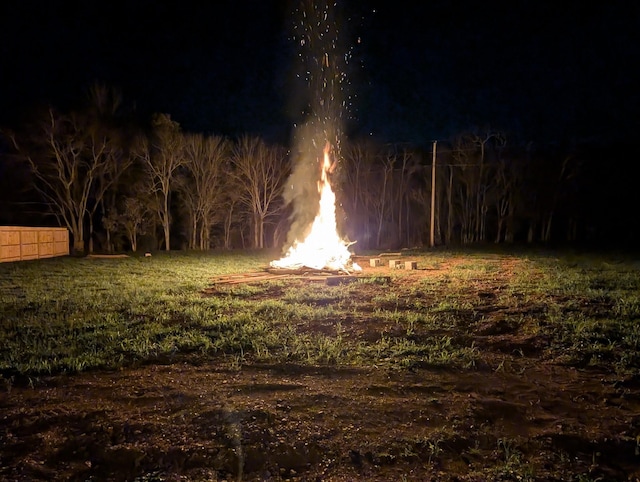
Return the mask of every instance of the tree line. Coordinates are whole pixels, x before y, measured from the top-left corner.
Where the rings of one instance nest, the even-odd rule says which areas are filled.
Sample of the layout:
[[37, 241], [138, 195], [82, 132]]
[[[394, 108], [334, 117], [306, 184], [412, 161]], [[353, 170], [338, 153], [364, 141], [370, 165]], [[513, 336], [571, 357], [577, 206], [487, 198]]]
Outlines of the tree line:
[[349, 219], [345, 224], [347, 232], [367, 248], [391, 248], [426, 245], [430, 242], [431, 210], [434, 210], [434, 242], [438, 245], [459, 245], [524, 242], [529, 243], [574, 242], [588, 227], [580, 185], [576, 182], [581, 173], [581, 163], [576, 156], [534, 151], [530, 146], [510, 146], [504, 132], [488, 130], [463, 132], [447, 142], [434, 143], [428, 148], [419, 149], [405, 145], [376, 145], [372, 141], [347, 143], [342, 158], [341, 200]]
[[[282, 198], [297, 154], [278, 144], [269, 143], [258, 136], [245, 135], [233, 140], [216, 134], [187, 133], [167, 114], [156, 114], [143, 123], [131, 116], [116, 89], [94, 84], [87, 105], [75, 111], [62, 112], [50, 107], [25, 129], [4, 133], [9, 149], [4, 156], [12, 159], [16, 168], [28, 168], [31, 184], [51, 214], [71, 232], [74, 252], [138, 250], [143, 243], [145, 249], [278, 248], [284, 243], [292, 211]], [[339, 226], [344, 236], [357, 242], [360, 249], [377, 249], [419, 246], [429, 243], [430, 213], [433, 208], [436, 245], [487, 243], [575, 241], [587, 231], [588, 221], [579, 190], [580, 163], [575, 156], [551, 152], [540, 152], [528, 145], [510, 145], [504, 132], [488, 130], [465, 132], [448, 141], [429, 146], [419, 147], [397, 144], [380, 144], [371, 139], [343, 139], [331, 181], [338, 198]], [[436, 189], [432, 206], [432, 188]]]

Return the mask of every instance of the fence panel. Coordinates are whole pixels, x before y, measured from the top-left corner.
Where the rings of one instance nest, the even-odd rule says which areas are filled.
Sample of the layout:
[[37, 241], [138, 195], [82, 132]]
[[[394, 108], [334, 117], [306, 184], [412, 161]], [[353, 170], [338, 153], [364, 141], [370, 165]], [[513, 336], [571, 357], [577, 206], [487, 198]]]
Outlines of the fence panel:
[[6, 262], [45, 258], [69, 255], [69, 233], [67, 228], [35, 227], [5, 226], [0, 226], [0, 262]]

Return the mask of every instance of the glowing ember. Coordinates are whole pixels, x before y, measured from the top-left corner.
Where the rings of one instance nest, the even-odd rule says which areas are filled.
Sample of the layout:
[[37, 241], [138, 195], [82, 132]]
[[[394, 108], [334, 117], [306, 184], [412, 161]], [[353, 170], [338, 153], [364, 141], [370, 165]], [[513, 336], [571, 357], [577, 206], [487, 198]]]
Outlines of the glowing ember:
[[349, 243], [342, 240], [338, 234], [337, 230], [335, 208], [335, 195], [329, 182], [328, 175], [332, 168], [329, 155], [330, 145], [325, 146], [321, 178], [318, 184], [318, 190], [320, 194], [320, 202], [319, 211], [305, 239], [301, 242], [296, 240], [283, 258], [270, 262], [271, 267], [279, 268], [298, 269], [305, 267], [315, 269], [327, 269], [337, 271], [362, 270], [357, 264], [350, 261], [351, 255], [348, 249]]

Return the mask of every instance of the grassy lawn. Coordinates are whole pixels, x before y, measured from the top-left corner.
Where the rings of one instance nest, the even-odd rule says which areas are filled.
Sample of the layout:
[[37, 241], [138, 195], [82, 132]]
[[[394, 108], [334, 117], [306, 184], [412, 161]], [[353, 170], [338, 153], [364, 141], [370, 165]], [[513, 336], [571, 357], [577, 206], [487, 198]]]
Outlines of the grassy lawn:
[[[482, 292], [481, 283], [496, 271], [498, 254], [474, 252], [460, 253], [434, 251], [412, 254], [427, 275], [413, 284], [396, 283], [389, 289], [387, 278], [368, 276], [356, 283], [333, 286], [309, 282], [284, 286], [281, 280], [222, 288], [213, 296], [202, 296], [215, 275], [262, 270], [273, 257], [273, 253], [161, 253], [148, 258], [87, 259], [67, 258], [0, 264], [0, 372], [5, 377], [82, 371], [99, 368], [112, 368], [183, 355], [196, 357], [220, 354], [237, 365], [253, 361], [360, 366], [383, 365], [405, 368], [422, 363], [471, 368], [484, 359], [467, 334], [481, 322], [488, 303], [503, 310], [502, 326], [512, 325], [533, 336], [543, 335], [548, 342], [543, 358], [580, 366], [600, 366], [622, 373], [637, 368], [640, 360], [640, 268], [633, 260], [557, 253], [509, 254], [518, 263], [500, 291]], [[380, 337], [361, 340], [355, 330], [345, 330], [344, 323], [364, 322], [380, 324]], [[463, 254], [463, 262], [446, 268], [449, 258]], [[394, 281], [408, 275], [401, 271], [391, 273]], [[298, 329], [301, 325], [318, 327], [310, 330]]]
[[266, 265], [267, 254], [207, 254], [161, 253], [150, 257], [111, 258], [57, 258], [26, 262], [0, 264], [0, 303], [2, 310], [0, 329], [0, 370], [6, 374], [34, 374], [81, 371], [86, 369], [106, 367], [112, 368], [165, 355], [197, 351], [205, 353], [220, 348], [221, 339], [213, 333], [230, 321], [227, 316], [221, 317], [223, 306], [215, 300], [203, 298], [201, 293], [214, 275], [247, 270]]

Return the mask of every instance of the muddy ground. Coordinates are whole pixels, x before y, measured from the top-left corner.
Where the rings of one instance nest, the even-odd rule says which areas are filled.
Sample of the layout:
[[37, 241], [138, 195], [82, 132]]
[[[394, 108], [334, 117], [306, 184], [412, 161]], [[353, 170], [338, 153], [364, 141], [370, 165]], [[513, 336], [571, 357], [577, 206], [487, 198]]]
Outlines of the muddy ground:
[[[0, 388], [0, 480], [115, 480], [183, 480], [417, 481], [554, 480], [561, 481], [640, 480], [640, 376], [622, 379], [610, 373], [554, 363], [541, 357], [547, 340], [543, 336], [509, 330], [501, 324], [499, 310], [488, 310], [471, 333], [484, 361], [472, 369], [456, 370], [417, 365], [409, 369], [244, 365], [239, 369], [217, 360], [175, 360], [117, 371], [39, 378], [32, 387], [22, 383]], [[500, 271], [476, 288], [485, 294], [505, 286], [505, 277], [517, 267], [506, 259]], [[343, 320], [344, 333], [356, 332], [364, 339], [381, 331], [379, 326], [361, 324], [351, 327]], [[434, 272], [417, 270], [401, 282], [411, 283]]]

